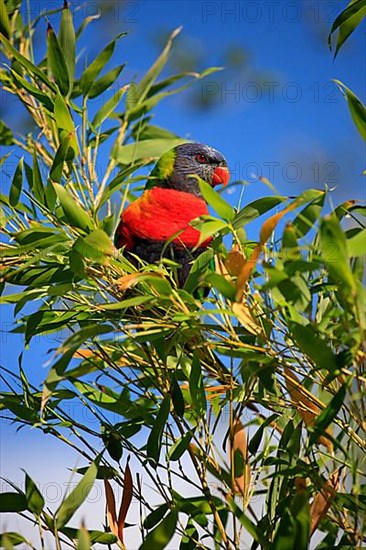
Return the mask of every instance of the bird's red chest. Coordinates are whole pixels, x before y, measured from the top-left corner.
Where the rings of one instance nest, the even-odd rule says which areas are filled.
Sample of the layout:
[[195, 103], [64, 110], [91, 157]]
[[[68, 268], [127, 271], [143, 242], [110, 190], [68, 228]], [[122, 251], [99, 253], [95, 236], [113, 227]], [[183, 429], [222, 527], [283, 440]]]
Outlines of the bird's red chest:
[[[200, 216], [209, 213], [205, 201], [191, 194], [171, 189], [155, 187], [144, 192], [142, 196], [130, 205], [122, 214], [121, 221], [122, 240], [127, 249], [132, 249], [134, 238], [147, 239], [162, 241], [172, 240], [172, 242], [192, 248], [199, 244], [200, 232], [189, 225], [191, 221]], [[199, 246], [207, 246], [211, 239], [207, 239]]]

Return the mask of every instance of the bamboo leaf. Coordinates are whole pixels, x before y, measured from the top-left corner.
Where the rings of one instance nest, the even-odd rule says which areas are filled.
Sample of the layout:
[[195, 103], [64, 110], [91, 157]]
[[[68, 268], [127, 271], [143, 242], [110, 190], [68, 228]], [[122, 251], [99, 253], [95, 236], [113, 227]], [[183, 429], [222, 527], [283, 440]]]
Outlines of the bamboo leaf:
[[123, 488], [122, 499], [117, 522], [118, 528], [118, 536], [121, 541], [124, 542], [124, 538], [123, 534], [125, 522], [126, 517], [132, 501], [133, 493], [133, 482], [130, 468], [129, 463], [129, 457], [126, 466], [124, 475]]
[[239, 419], [235, 419], [231, 427], [230, 442], [231, 440], [231, 452], [234, 460], [231, 466], [233, 474], [233, 488], [234, 493], [240, 493], [246, 501], [248, 494], [250, 479], [250, 468], [248, 458], [247, 438], [244, 427]]
[[52, 75], [62, 95], [65, 96], [68, 94], [70, 85], [68, 70], [65, 59], [56, 35], [50, 24], [48, 24], [47, 33], [47, 57], [49, 73]]
[[243, 226], [280, 204], [286, 199], [280, 196], [268, 196], [254, 201], [248, 204], [239, 211], [235, 216], [232, 222], [235, 229], [238, 229]]
[[127, 90], [127, 86], [118, 89], [116, 93], [106, 102], [96, 114], [91, 124], [95, 127], [99, 126], [112, 114]]
[[36, 77], [54, 92], [57, 92], [57, 88], [47, 77], [43, 71], [36, 66], [30, 61], [16, 50], [5, 37], [4, 35], [0, 34], [0, 40], [4, 45], [7, 52], [7, 56], [11, 58], [13, 57], [16, 61], [30, 73]]
[[171, 397], [174, 410], [179, 417], [183, 418], [185, 410], [185, 405], [183, 396], [182, 391], [178, 382], [175, 376], [172, 377], [170, 392], [171, 390]]
[[16, 206], [18, 203], [22, 188], [23, 176], [23, 167], [24, 161], [23, 157], [21, 157], [14, 174], [11, 185], [9, 195], [9, 202], [11, 206]]
[[27, 504], [29, 510], [36, 515], [39, 516], [43, 510], [45, 503], [44, 499], [37, 486], [27, 473], [25, 475], [25, 484]]
[[75, 33], [72, 16], [69, 4], [67, 0], [64, 0], [64, 5], [62, 11], [60, 27], [59, 40], [60, 47], [64, 55], [64, 57], [67, 68], [70, 85], [72, 89], [74, 79], [75, 67]]
[[28, 506], [26, 496], [22, 493], [16, 493], [6, 492], [0, 494], [0, 513], [11, 512], [21, 512], [27, 510]]
[[[162, 52], [141, 80], [136, 88], [131, 87], [129, 91], [129, 100], [128, 104], [132, 107], [141, 102], [145, 99], [151, 88], [154, 83], [166, 64], [172, 47], [173, 41], [180, 32], [181, 30], [181, 26], [173, 31], [168, 40]], [[127, 114], [128, 114], [129, 108]]]
[[162, 442], [163, 432], [169, 415], [170, 407], [170, 397], [166, 396], [162, 402], [151, 431], [148, 440], [146, 449], [148, 457], [152, 460], [152, 464], [154, 468], [157, 468], [159, 461], [160, 454]]
[[102, 70], [110, 59], [114, 51], [116, 42], [121, 37], [127, 34], [124, 32], [116, 36], [116, 38], [109, 43], [95, 59], [84, 71], [81, 78], [80, 83], [81, 90], [84, 95], [88, 95], [90, 89], [96, 80], [97, 77]]
[[58, 93], [55, 100], [54, 105], [54, 114], [57, 126], [61, 139], [65, 137], [67, 133], [70, 137], [70, 146], [73, 150], [75, 155], [79, 154], [79, 149], [76, 135], [76, 131], [72, 117], [69, 108], [64, 99], [60, 93]]
[[108, 525], [111, 531], [114, 535], [118, 537], [118, 530], [116, 510], [116, 506], [114, 494], [110, 483], [108, 479], [104, 479], [104, 484], [106, 497], [106, 501], [107, 517]]
[[173, 536], [175, 532], [176, 527], [178, 518], [178, 513], [176, 510], [172, 510], [147, 536], [142, 544], [139, 548], [139, 550], [162, 550], [166, 547]]
[[311, 536], [315, 531], [322, 520], [326, 515], [331, 505], [334, 500], [339, 486], [340, 474], [340, 469], [332, 474], [327, 480], [320, 491], [315, 496], [310, 509], [311, 527], [310, 532]]
[[68, 221], [72, 227], [76, 227], [81, 229], [85, 231], [93, 229], [93, 221], [88, 215], [75, 201], [63, 186], [55, 182], [53, 185], [63, 210]]
[[91, 463], [85, 474], [70, 494], [70, 495], [65, 498], [56, 512], [56, 527], [59, 529], [65, 526], [87, 497], [91, 490], [94, 484], [98, 470], [97, 466], [100, 459], [97, 459]]
[[216, 211], [218, 215], [224, 219], [229, 222], [233, 221], [235, 214], [233, 209], [212, 187], [212, 186], [203, 180], [197, 177], [202, 195], [208, 204]]
[[168, 150], [178, 145], [186, 142], [186, 140], [178, 139], [154, 139], [150, 140], [144, 140], [126, 145], [120, 146], [114, 151], [113, 156], [116, 161], [121, 164], [128, 164], [140, 159], [147, 158], [151, 160], [159, 158]]
[[11, 30], [10, 22], [6, 6], [4, 0], [0, 0], [0, 32], [6, 36], [6, 38], [10, 38]]
[[334, 55], [335, 59], [340, 49], [347, 39], [361, 22], [366, 14], [366, 8], [364, 0], [351, 0], [347, 7], [339, 14], [333, 23], [328, 38], [328, 45], [331, 50], [332, 48], [332, 36], [338, 29], [338, 34], [336, 47]]
[[330, 274], [335, 281], [345, 286], [343, 287], [355, 291], [355, 282], [349, 261], [347, 246], [347, 241], [344, 233], [337, 218], [334, 216], [328, 216], [321, 221], [320, 230], [320, 250], [322, 259], [326, 265]]
[[188, 448], [190, 443], [193, 436], [193, 432], [191, 430], [186, 433], [173, 444], [169, 451], [171, 461], [175, 461], [179, 460], [184, 453]]
[[334, 80], [340, 89], [347, 101], [350, 113], [355, 125], [363, 139], [366, 141], [366, 108], [358, 97], [348, 88], [339, 80]]
[[103, 76], [98, 80], [93, 83], [88, 92], [89, 100], [99, 96], [105, 91], [113, 84], [117, 81], [118, 77], [125, 66], [125, 64], [123, 64], [113, 69]]
[[203, 380], [202, 371], [201, 365], [197, 354], [195, 354], [193, 358], [191, 370], [189, 378], [189, 389], [194, 409], [198, 416], [201, 417], [206, 414], [206, 397]]
[[71, 143], [71, 134], [67, 134], [62, 140], [56, 152], [50, 171], [49, 177], [51, 181], [55, 185], [59, 184], [62, 178], [64, 165]]
[[91, 540], [88, 532], [83, 524], [82, 525], [78, 531], [77, 536], [77, 550], [91, 550]]

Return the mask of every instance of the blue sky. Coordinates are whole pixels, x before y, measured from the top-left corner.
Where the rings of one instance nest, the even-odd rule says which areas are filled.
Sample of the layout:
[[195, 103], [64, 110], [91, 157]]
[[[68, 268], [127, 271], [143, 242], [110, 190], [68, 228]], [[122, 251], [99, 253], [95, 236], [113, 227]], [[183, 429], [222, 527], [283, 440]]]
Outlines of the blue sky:
[[[244, 51], [248, 60], [243, 67], [229, 69], [196, 84], [196, 95], [201, 98], [214, 89], [219, 89], [219, 101], [210, 109], [196, 109], [188, 102], [191, 93], [170, 97], [156, 108], [154, 123], [187, 138], [213, 145], [225, 155], [235, 179], [249, 180], [244, 195], [245, 202], [271, 193], [254, 175], [261, 174], [269, 178], [281, 192], [296, 195], [309, 186], [323, 188], [325, 183], [335, 188], [333, 199], [335, 203], [350, 198], [365, 199], [365, 184], [361, 175], [365, 162], [364, 145], [349, 115], [347, 105], [332, 79], [339, 78], [365, 102], [366, 65], [364, 51], [365, 25], [359, 28], [340, 52], [335, 62], [327, 47], [327, 34], [332, 22], [347, 2], [298, 0], [288, 2], [259, 0], [242, 2], [158, 1], [144, 1], [110, 2], [111, 10], [104, 20], [95, 21], [88, 26], [81, 43], [90, 61], [119, 31], [127, 30], [130, 34], [119, 41], [111, 66], [127, 60], [128, 64], [120, 79], [121, 85], [146, 71], [159, 52], [158, 37], [181, 25], [184, 29], [177, 41], [177, 48], [187, 48], [198, 60], [200, 70], [209, 66], [221, 66], [225, 61], [224, 53], [233, 48]], [[37, 481], [68, 480], [69, 472], [65, 469], [73, 463], [72, 455], [51, 439], [26, 429], [16, 434], [15, 427], [2, 423], [1, 436], [7, 440], [1, 451], [1, 476], [23, 480], [20, 468], [25, 468]], [[55, 344], [40, 338], [24, 355], [24, 368], [38, 384], [46, 375], [47, 350]], [[1, 361], [9, 370], [16, 370], [22, 345], [20, 336], [3, 334]], [[84, 16], [98, 13], [101, 3], [91, 0], [74, 12], [79, 24]], [[59, 2], [31, 0], [32, 16], [37, 15], [41, 9], [57, 7]], [[10, 123], [14, 102], [3, 96], [3, 117]], [[2, 327], [7, 329], [12, 320], [12, 308], [3, 308]], [[238, 194], [225, 192], [223, 196], [235, 206]], [[37, 37], [38, 45], [45, 30], [45, 22], [40, 22]], [[57, 28], [60, 16], [50, 16], [51, 24]], [[80, 3], [71, 1], [73, 10]], [[254, 225], [253, 237], [259, 228]]]

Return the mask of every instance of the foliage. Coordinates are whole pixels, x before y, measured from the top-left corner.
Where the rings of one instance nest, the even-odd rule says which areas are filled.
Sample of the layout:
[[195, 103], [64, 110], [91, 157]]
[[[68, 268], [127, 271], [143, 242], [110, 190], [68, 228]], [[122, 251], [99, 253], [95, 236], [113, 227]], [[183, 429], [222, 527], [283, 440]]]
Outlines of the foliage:
[[[365, 377], [364, 368], [365, 300], [361, 281], [365, 248], [364, 208], [350, 200], [332, 209], [325, 190], [309, 189], [295, 199], [270, 195], [236, 210], [202, 181], [201, 191], [217, 215], [195, 221], [205, 238], [214, 235], [213, 248], [196, 260], [184, 289], [177, 288], [175, 263], [162, 259], [159, 265], [142, 265], [138, 271], [112, 247], [111, 236], [121, 210], [141, 192], [139, 171], [181, 140], [174, 134], [151, 124], [150, 111], [164, 98], [179, 92], [216, 69], [197, 74], [184, 73], [159, 80], [178, 30], [172, 34], [160, 56], [139, 82], [116, 87], [124, 63], [102, 74], [123, 34], [112, 40], [77, 78], [75, 71], [75, 53], [83, 27], [75, 32], [67, 2], [63, 8], [58, 34], [48, 25], [46, 58], [37, 64], [32, 50], [32, 25], [24, 24], [18, 10], [20, 2], [0, 0], [2, 49], [9, 62], [0, 74], [3, 84], [29, 112], [37, 129], [19, 139], [2, 123], [0, 143], [24, 152], [14, 171], [9, 196], [1, 195], [4, 241], [2, 249], [2, 303], [14, 304], [15, 332], [22, 333], [27, 347], [37, 335], [63, 334], [42, 387], [33, 387], [20, 363], [19, 373], [2, 371], [8, 389], [0, 394], [4, 417], [53, 435], [78, 452], [85, 460], [77, 485], [54, 512], [45, 508], [44, 497], [27, 473], [24, 486], [2, 496], [2, 511], [18, 513], [38, 525], [42, 544], [45, 530], [54, 534], [56, 547], [88, 548], [97, 543], [125, 548], [132, 519], [139, 526], [141, 550], [165, 548], [173, 538], [179, 549], [256, 547], [282, 549], [305, 549], [317, 528], [326, 534], [318, 548], [361, 546], [365, 530]], [[83, 503], [96, 479], [104, 479], [107, 510], [105, 532], [81, 525], [71, 527], [74, 514]], [[91, 426], [68, 413], [70, 401], [82, 404], [96, 421]], [[266, 213], [257, 242], [248, 242], [244, 227]], [[23, 542], [33, 547], [20, 533], [3, 533], [2, 546], [9, 549]], [[90, 100], [100, 96], [114, 84], [115, 91], [91, 117]], [[105, 147], [110, 151], [109, 161], [100, 178], [97, 169]], [[128, 517], [132, 496], [140, 503], [140, 518]], [[147, 495], [149, 483], [155, 487], [161, 503], [155, 508]], [[116, 485], [124, 488], [118, 512], [114, 494]], [[352, 114], [360, 130], [360, 109], [353, 108]], [[352, 93], [342, 84], [350, 104], [355, 104]], [[212, 290], [206, 299], [199, 290], [208, 286]], [[355, 8], [337, 25], [349, 23]], [[352, 227], [344, 229], [344, 219], [352, 220]], [[211, 269], [213, 255], [217, 270]]]

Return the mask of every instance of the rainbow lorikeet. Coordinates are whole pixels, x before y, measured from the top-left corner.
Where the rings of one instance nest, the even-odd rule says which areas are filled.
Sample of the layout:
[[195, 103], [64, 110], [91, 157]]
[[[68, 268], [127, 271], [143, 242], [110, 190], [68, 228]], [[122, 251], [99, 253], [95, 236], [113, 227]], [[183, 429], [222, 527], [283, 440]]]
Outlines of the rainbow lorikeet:
[[230, 176], [226, 160], [220, 152], [207, 145], [196, 143], [184, 143], [166, 152], [159, 160], [151, 173], [142, 195], [124, 210], [114, 238], [114, 243], [117, 248], [124, 248], [125, 253], [130, 261], [136, 265], [136, 256], [149, 263], [158, 263], [162, 256], [173, 259], [181, 266], [178, 270], [178, 283], [182, 288], [190, 271], [192, 261], [200, 255], [209, 245], [212, 239], [209, 238], [200, 243], [200, 231], [189, 225], [192, 220], [208, 213], [207, 205], [201, 194], [196, 175], [212, 186], [228, 183]]

